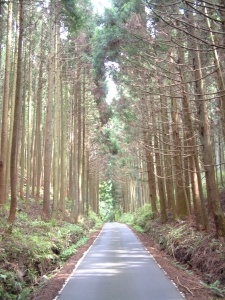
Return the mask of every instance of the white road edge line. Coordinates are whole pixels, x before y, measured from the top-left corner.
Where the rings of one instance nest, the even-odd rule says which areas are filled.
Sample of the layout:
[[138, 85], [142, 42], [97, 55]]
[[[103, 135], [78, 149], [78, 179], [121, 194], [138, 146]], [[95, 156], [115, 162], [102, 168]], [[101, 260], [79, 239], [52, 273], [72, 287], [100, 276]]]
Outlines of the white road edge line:
[[61, 294], [63, 290], [66, 286], [68, 282], [71, 278], [73, 274], [77, 269], [87, 254], [95, 243], [99, 237], [103, 230], [105, 226], [105, 224], [104, 224], [101, 230], [96, 238], [90, 247], [85, 251], [83, 255], [78, 261], [75, 267], [68, 278], [66, 280], [62, 287], [59, 291], [58, 294], [53, 300], [57, 300], [60, 295]]
[[143, 246], [144, 249], [148, 252], [150, 256], [156, 263], [159, 267], [165, 274], [167, 277], [172, 283], [176, 288], [177, 290], [181, 295], [184, 299], [184, 300], [186, 299], [184, 293], [180, 291], [178, 287], [174, 281], [172, 280], [168, 274], [157, 261], [154, 257], [150, 252], [141, 241], [137, 235], [136, 236], [135, 232], [128, 227], [135, 235], [139, 241]]

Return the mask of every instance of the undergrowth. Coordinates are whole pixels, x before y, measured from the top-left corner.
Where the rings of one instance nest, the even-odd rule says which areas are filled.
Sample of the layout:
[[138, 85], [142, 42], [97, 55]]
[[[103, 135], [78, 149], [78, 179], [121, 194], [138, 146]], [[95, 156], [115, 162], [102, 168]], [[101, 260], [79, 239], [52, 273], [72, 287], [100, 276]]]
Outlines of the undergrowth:
[[16, 222], [13, 228], [12, 234], [8, 235], [3, 232], [7, 225], [4, 219], [0, 218], [1, 233], [0, 250], [0, 299], [9, 300], [24, 300], [28, 299], [29, 294], [33, 291], [33, 287], [41, 285], [43, 281], [51, 277], [52, 272], [56, 270], [69, 258], [76, 252], [78, 248], [87, 242], [88, 234], [93, 230], [95, 230], [101, 226], [101, 220], [91, 211], [88, 217], [84, 217], [76, 224], [53, 220], [49, 222], [45, 222], [40, 219], [31, 220], [25, 212], [18, 213]]
[[219, 297], [225, 297], [225, 249], [223, 240], [217, 239], [211, 235], [203, 231], [198, 231], [187, 221], [169, 222], [166, 224], [162, 224], [159, 219], [154, 219], [149, 205], [144, 205], [143, 207], [138, 209], [135, 213], [121, 215], [118, 221], [128, 224], [133, 227], [136, 231], [141, 233], [144, 232], [149, 234], [158, 244], [161, 250], [165, 251], [176, 259], [179, 268], [184, 268], [189, 271], [195, 270], [202, 275], [203, 284], [215, 295]]

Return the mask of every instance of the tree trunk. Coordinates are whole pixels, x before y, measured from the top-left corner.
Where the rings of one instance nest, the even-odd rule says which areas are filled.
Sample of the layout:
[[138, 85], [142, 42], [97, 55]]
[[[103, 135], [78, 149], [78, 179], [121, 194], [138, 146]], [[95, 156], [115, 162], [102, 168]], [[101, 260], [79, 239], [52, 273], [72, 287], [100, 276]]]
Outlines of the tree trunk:
[[144, 133], [145, 151], [146, 161], [148, 178], [149, 192], [150, 202], [153, 215], [154, 219], [157, 216], [158, 212], [156, 204], [157, 199], [156, 194], [156, 183], [154, 171], [154, 164], [152, 152], [153, 151], [152, 148], [153, 148], [152, 144], [151, 139], [148, 132], [145, 129], [143, 135]]
[[192, 193], [193, 197], [194, 212], [196, 217], [196, 224], [198, 228], [201, 223], [209, 231], [209, 222], [206, 210], [202, 189], [201, 174], [200, 175], [199, 161], [197, 152], [197, 148], [195, 134], [193, 127], [191, 116], [190, 102], [188, 96], [188, 88], [187, 83], [188, 79], [186, 78], [185, 73], [184, 67], [185, 65], [184, 52], [180, 47], [179, 51], [179, 58], [180, 64], [179, 68], [180, 76], [182, 84], [181, 86], [182, 92], [182, 100], [183, 116], [183, 120], [185, 125], [186, 139], [188, 141], [188, 145], [187, 156], [189, 157], [191, 176]]
[[[60, 183], [60, 193], [59, 210], [61, 218], [64, 219], [65, 209], [65, 202], [66, 182], [66, 167], [67, 163], [66, 154], [66, 142], [67, 122], [67, 111], [68, 93], [67, 89], [65, 86], [65, 91], [64, 100], [63, 98], [63, 94], [62, 92], [61, 99], [62, 103], [61, 104], [61, 154], [60, 152], [61, 158], [61, 163], [60, 168], [61, 172]], [[63, 89], [64, 88], [60, 89], [63, 90]]]
[[[214, 61], [216, 68], [217, 72], [217, 76], [214, 78], [216, 79], [219, 91], [220, 99], [220, 108], [222, 120], [222, 124], [223, 134], [224, 140], [225, 138], [225, 92], [224, 94], [225, 88], [225, 77], [222, 71], [222, 67], [220, 61], [219, 56], [216, 45], [214, 35], [211, 28], [211, 23], [209, 18], [206, 18], [206, 21], [209, 32], [210, 37], [213, 45], [213, 49]], [[206, 7], [205, 2], [203, 2], [204, 8], [204, 12], [207, 17], [208, 15], [208, 11]], [[222, 22], [222, 29], [224, 29], [224, 25]], [[224, 17], [225, 13], [222, 13], [222, 17], [223, 15]], [[224, 38], [224, 46], [225, 44], [225, 37]], [[224, 30], [224, 34], [225, 36], [225, 31]]]
[[[218, 236], [225, 236], [225, 221], [223, 213], [220, 205], [218, 189], [216, 185], [215, 175], [213, 154], [210, 133], [210, 129], [206, 104], [204, 92], [204, 87], [202, 77], [202, 69], [199, 49], [199, 45], [197, 43], [194, 39], [191, 46], [198, 51], [192, 51], [193, 59], [193, 64], [195, 80], [195, 94], [196, 104], [198, 112], [199, 122], [199, 130], [200, 140], [202, 145], [203, 151], [203, 160], [206, 178], [207, 191], [208, 197], [208, 201], [211, 211], [213, 215], [215, 225]], [[190, 17], [191, 25], [194, 25], [193, 16]], [[193, 33], [193, 27], [189, 26], [192, 33]]]
[[[53, 108], [54, 86], [54, 73], [55, 41], [54, 37], [55, 31], [55, 25], [53, 20], [51, 17], [50, 24], [50, 51], [48, 61], [48, 93], [46, 118], [45, 133], [45, 138], [44, 161], [44, 195], [43, 199], [42, 218], [44, 220], [49, 220], [51, 216], [50, 202], [51, 186], [52, 155], [53, 137]], [[52, 3], [50, 8], [52, 13], [49, 15], [54, 16], [55, 12], [53, 8], [54, 3]]]
[[[27, 173], [26, 195], [26, 205], [28, 206], [29, 199], [30, 197], [31, 177], [31, 151], [32, 153], [31, 146], [31, 138], [32, 134], [31, 130], [32, 126], [31, 112], [32, 94], [32, 87], [33, 89], [32, 82], [32, 73], [31, 60], [30, 60], [28, 72], [28, 80], [27, 78], [28, 83], [28, 87], [27, 104], [27, 152], [26, 150], [27, 155], [26, 159]], [[30, 42], [28, 53], [28, 57], [30, 57], [32, 55], [31, 51], [32, 47], [32, 43]]]
[[42, 112], [42, 102], [43, 82], [43, 51], [41, 51], [40, 60], [37, 91], [36, 100], [37, 104], [36, 113], [36, 124], [35, 143], [35, 147], [34, 145], [35, 152], [35, 156], [36, 176], [35, 180], [36, 186], [36, 193], [35, 198], [38, 200], [40, 197], [41, 184], [42, 164], [43, 164], [42, 157], [42, 133], [41, 126], [42, 122], [41, 118]]
[[150, 135], [149, 120], [149, 114], [148, 107], [146, 102], [147, 100], [143, 98], [141, 100], [142, 124], [143, 128], [143, 136], [145, 153], [147, 170], [148, 178], [149, 194], [149, 198], [154, 219], [157, 216], [158, 212], [156, 204], [157, 200], [156, 185], [156, 181], [154, 171], [154, 161], [153, 156], [154, 158], [153, 150], [152, 139]]
[[174, 172], [176, 191], [176, 203], [178, 218], [182, 218], [188, 215], [187, 197], [185, 189], [183, 174], [183, 170], [181, 152], [181, 143], [179, 133], [179, 124], [176, 99], [174, 96], [174, 93], [171, 88], [171, 110], [172, 128], [172, 132], [174, 148], [173, 150], [174, 152], [173, 156], [174, 166]]
[[155, 153], [156, 161], [156, 165], [157, 179], [159, 196], [160, 208], [161, 220], [163, 224], [167, 222], [166, 201], [165, 187], [162, 164], [161, 163], [161, 157], [159, 147], [158, 137], [156, 135], [154, 138]]
[[9, 107], [10, 87], [10, 80], [11, 58], [10, 53], [11, 49], [11, 45], [12, 23], [12, 7], [13, 3], [9, 1], [8, 6], [8, 16], [7, 31], [6, 54], [5, 69], [4, 88], [3, 101], [2, 114], [2, 118], [1, 141], [1, 145], [0, 168], [0, 208], [2, 207], [5, 202], [6, 198], [6, 171], [7, 155], [8, 133], [8, 111]]
[[[10, 119], [10, 127], [8, 141], [7, 157], [6, 172], [5, 181], [6, 197], [8, 197], [10, 188], [10, 175], [11, 169], [10, 171], [11, 153], [12, 145], [13, 125], [14, 121], [15, 103], [16, 94], [17, 82], [17, 78], [18, 58], [18, 49], [19, 41], [19, 37], [18, 33], [15, 37], [14, 46], [14, 55], [12, 64], [14, 68], [13, 69], [13, 76], [12, 93], [10, 99], [10, 113], [9, 111]], [[17, 15], [16, 24], [19, 24], [20, 12], [18, 8], [17, 10]]]
[[24, 24], [24, 0], [19, 0], [19, 31], [18, 48], [17, 79], [16, 83], [15, 104], [14, 118], [13, 127], [12, 139], [11, 162], [10, 174], [11, 190], [11, 197], [10, 210], [8, 220], [9, 224], [13, 224], [15, 220], [16, 215], [17, 199], [17, 170], [18, 158], [17, 154], [19, 141], [19, 132], [21, 121], [22, 97], [21, 98], [22, 82], [22, 62], [23, 46]]
[[[174, 192], [173, 173], [172, 161], [171, 154], [171, 147], [169, 142], [170, 138], [169, 126], [168, 113], [168, 108], [167, 110], [168, 105], [166, 97], [163, 96], [163, 92], [161, 88], [159, 88], [160, 93], [160, 106], [161, 112], [162, 130], [163, 150], [165, 171], [164, 169], [165, 175], [165, 185], [167, 197], [167, 205], [172, 214], [174, 220], [177, 220], [176, 204]], [[159, 87], [162, 85], [162, 82], [159, 78]]]
[[56, 43], [55, 41], [56, 46], [55, 53], [56, 51], [55, 72], [55, 92], [54, 115], [54, 145], [53, 168], [53, 201], [52, 218], [58, 218], [59, 195], [59, 189], [60, 175], [59, 171], [60, 161], [60, 126], [61, 121], [60, 117], [61, 113], [61, 93], [60, 86], [61, 88], [60, 67], [60, 56], [59, 58], [61, 48], [60, 45], [60, 37], [59, 26], [60, 25], [56, 24]]

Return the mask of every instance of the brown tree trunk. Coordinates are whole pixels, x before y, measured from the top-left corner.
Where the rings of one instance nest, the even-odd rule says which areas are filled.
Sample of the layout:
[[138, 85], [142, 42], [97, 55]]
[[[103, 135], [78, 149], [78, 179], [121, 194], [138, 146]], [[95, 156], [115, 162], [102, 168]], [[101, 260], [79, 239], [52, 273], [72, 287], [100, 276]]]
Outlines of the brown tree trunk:
[[42, 157], [42, 131], [41, 126], [42, 122], [41, 118], [42, 114], [42, 100], [43, 80], [43, 50], [41, 53], [41, 59], [39, 69], [38, 81], [36, 101], [37, 101], [36, 116], [36, 124], [35, 143], [35, 147], [34, 145], [35, 153], [35, 160], [36, 174], [35, 178], [36, 192], [35, 198], [38, 200], [40, 197], [41, 184], [42, 164], [43, 164]]
[[161, 220], [163, 224], [167, 222], [166, 202], [165, 185], [164, 181], [163, 170], [161, 162], [161, 157], [159, 147], [158, 137], [156, 135], [154, 138], [154, 142], [155, 150], [156, 154], [155, 154], [157, 178], [158, 188], [159, 198], [160, 206], [160, 210]]
[[[213, 215], [215, 225], [218, 236], [225, 236], [225, 221], [223, 213], [220, 205], [218, 189], [216, 185], [215, 175], [213, 154], [210, 133], [210, 129], [206, 104], [204, 92], [204, 87], [202, 77], [202, 69], [200, 55], [200, 51], [192, 51], [193, 59], [193, 64], [195, 79], [195, 92], [196, 104], [198, 112], [199, 122], [199, 131], [200, 139], [202, 146], [203, 150], [202, 152], [203, 156], [203, 160], [206, 178], [208, 201], [211, 211]], [[192, 45], [193, 49], [199, 50], [199, 46], [195, 40], [193, 40]], [[190, 19], [193, 26], [194, 24], [192, 15]], [[193, 28], [191, 25], [189, 29], [193, 32]]]
[[66, 167], [67, 163], [66, 154], [66, 142], [67, 122], [67, 112], [68, 92], [66, 86], [65, 89], [65, 94], [63, 99], [63, 94], [62, 92], [61, 101], [62, 101], [61, 106], [61, 154], [60, 152], [61, 159], [61, 163], [60, 168], [61, 172], [60, 183], [60, 192], [59, 209], [60, 215], [62, 219], [64, 219], [65, 209], [65, 203], [66, 183]]
[[8, 14], [7, 31], [6, 54], [5, 68], [4, 89], [3, 99], [2, 116], [1, 142], [1, 146], [0, 167], [0, 208], [5, 203], [6, 197], [6, 171], [7, 155], [8, 133], [8, 112], [10, 92], [10, 74], [11, 58], [10, 54], [11, 48], [11, 43], [12, 21], [12, 7], [13, 3], [9, 1], [8, 6]]
[[193, 127], [191, 116], [190, 102], [188, 96], [188, 87], [186, 82], [189, 80], [185, 77], [185, 72], [184, 67], [185, 65], [184, 52], [180, 47], [179, 52], [179, 58], [180, 64], [179, 68], [180, 76], [182, 84], [181, 88], [182, 90], [182, 98], [183, 116], [183, 120], [185, 125], [186, 139], [188, 142], [187, 156], [189, 157], [190, 167], [191, 174], [190, 172], [193, 199], [194, 211], [196, 218], [196, 222], [197, 228], [201, 223], [209, 231], [209, 222], [207, 214], [202, 190], [201, 175], [200, 176], [199, 162], [197, 152], [197, 148], [195, 134]]
[[157, 216], [158, 212], [156, 204], [156, 183], [154, 171], [154, 164], [152, 152], [153, 151], [152, 148], [153, 148], [152, 144], [151, 139], [148, 132], [145, 129], [144, 132], [145, 150], [146, 161], [148, 178], [149, 192], [150, 202], [153, 215], [154, 219]]
[[55, 41], [56, 46], [55, 53], [56, 51], [55, 70], [55, 92], [54, 115], [54, 149], [53, 154], [54, 152], [53, 161], [53, 199], [52, 218], [58, 218], [59, 196], [59, 190], [60, 174], [59, 170], [60, 162], [60, 146], [61, 118], [60, 120], [61, 112], [61, 92], [60, 63], [60, 52], [61, 48], [60, 43], [60, 37], [59, 26], [60, 25], [56, 24], [56, 43]]
[[169, 142], [170, 140], [169, 124], [168, 115], [168, 111], [167, 107], [168, 107], [167, 99], [164, 95], [163, 91], [160, 87], [162, 84], [162, 80], [160, 79], [159, 78], [160, 101], [161, 116], [162, 126], [162, 130], [163, 150], [165, 171], [165, 185], [167, 197], [167, 206], [171, 212], [174, 220], [177, 220], [176, 204], [174, 192], [173, 173], [172, 161], [171, 154], [171, 147]]
[[174, 149], [173, 148], [174, 154], [173, 153], [174, 169], [174, 173], [176, 189], [176, 204], [178, 217], [181, 218], [187, 216], [188, 212], [187, 197], [184, 183], [183, 172], [182, 160], [181, 149], [181, 143], [179, 133], [179, 124], [176, 99], [174, 95], [173, 91], [171, 91], [171, 110], [172, 126], [172, 130]]
[[16, 215], [17, 199], [17, 170], [18, 158], [17, 154], [19, 141], [18, 140], [19, 136], [19, 132], [21, 121], [22, 97], [21, 98], [22, 82], [22, 62], [23, 46], [24, 24], [24, 0], [19, 0], [19, 28], [18, 51], [17, 75], [16, 87], [15, 102], [14, 120], [13, 125], [12, 141], [11, 160], [10, 176], [11, 188], [11, 197], [10, 210], [8, 220], [9, 224], [13, 224], [15, 220]]
[[[47, 110], [46, 114], [45, 137], [44, 161], [44, 194], [43, 198], [42, 219], [48, 221], [51, 216], [50, 199], [51, 191], [52, 157], [53, 135], [53, 108], [54, 86], [54, 78], [55, 46], [55, 41], [54, 37], [55, 31], [55, 25], [53, 19], [51, 19], [50, 24], [50, 51], [48, 61], [48, 89]], [[53, 7], [54, 3], [51, 4], [51, 16], [54, 16], [55, 11]]]
[[[214, 35], [211, 28], [211, 22], [209, 18], [206, 18], [206, 21], [209, 32], [210, 37], [213, 45], [213, 49], [214, 61], [216, 68], [217, 72], [217, 76], [215, 78], [219, 90], [220, 100], [220, 108], [222, 120], [223, 136], [225, 140], [225, 92], [224, 94], [225, 88], [225, 77], [222, 71], [222, 67], [220, 62], [219, 55], [217, 49], [215, 40]], [[203, 1], [205, 15], [208, 16], [208, 11], [204, 2]], [[221, 13], [222, 18], [223, 16], [224, 18], [225, 14], [221, 8], [222, 15]], [[222, 29], [223, 31], [225, 26], [222, 22]], [[225, 46], [225, 36], [224, 39], [223, 37]], [[224, 32], [224, 37], [225, 35], [225, 30]], [[225, 10], [225, 5], [224, 8]]]

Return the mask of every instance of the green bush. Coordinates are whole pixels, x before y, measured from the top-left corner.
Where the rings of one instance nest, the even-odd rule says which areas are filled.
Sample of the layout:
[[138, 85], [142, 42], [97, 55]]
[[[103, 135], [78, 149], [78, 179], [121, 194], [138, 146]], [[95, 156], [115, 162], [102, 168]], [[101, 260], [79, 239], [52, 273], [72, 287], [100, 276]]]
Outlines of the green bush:
[[132, 213], [127, 213], [121, 214], [121, 215], [117, 213], [116, 216], [116, 221], [127, 224], [132, 226], [139, 232], [144, 232], [147, 222], [153, 218], [153, 214], [151, 208], [152, 207], [148, 204], [145, 204], [145, 205], [139, 208], [136, 212]]
[[134, 217], [134, 224], [138, 225], [139, 226], [144, 229], [148, 221], [153, 218], [153, 214], [151, 208], [152, 207], [148, 204], [145, 204], [145, 205], [141, 207], [135, 212]]
[[65, 261], [67, 260], [73, 255], [77, 252], [77, 249], [86, 243], [88, 239], [87, 237], [85, 237], [81, 238], [76, 244], [73, 244], [62, 252], [60, 256], [60, 258], [63, 260], [61, 261]]
[[134, 223], [134, 215], [131, 213], [125, 213], [120, 216], [119, 217], [116, 221], [130, 225], [133, 225]]
[[[47, 222], [37, 219], [28, 221], [25, 213], [19, 214], [16, 222], [10, 235], [2, 235], [1, 248], [5, 250], [0, 252], [0, 299], [9, 300], [26, 300], [33, 289], [34, 284], [38, 282], [43, 275], [51, 277], [51, 273], [75, 253], [79, 247], [86, 243], [88, 234], [92, 230], [101, 226], [102, 222], [97, 215], [90, 211], [89, 216], [83, 218], [82, 222], [75, 224], [54, 220]], [[18, 280], [16, 268], [24, 274], [23, 281]], [[4, 225], [1, 218], [0, 225]]]
[[134, 224], [133, 227], [137, 232], [142, 233], [144, 232], [144, 229], [138, 225]]

